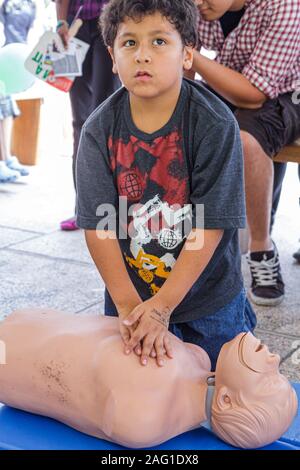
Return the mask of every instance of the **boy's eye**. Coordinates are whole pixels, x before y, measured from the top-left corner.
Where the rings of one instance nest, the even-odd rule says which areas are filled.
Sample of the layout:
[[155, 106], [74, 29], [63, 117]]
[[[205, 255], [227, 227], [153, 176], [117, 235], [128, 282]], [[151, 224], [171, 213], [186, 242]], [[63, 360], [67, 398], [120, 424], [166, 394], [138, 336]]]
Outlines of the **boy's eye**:
[[124, 44], [125, 47], [131, 47], [135, 45], [135, 41], [133, 40], [127, 40]]
[[166, 42], [166, 41], [160, 38], [158, 38], [153, 41], [154, 44], [159, 46], [167, 43]]

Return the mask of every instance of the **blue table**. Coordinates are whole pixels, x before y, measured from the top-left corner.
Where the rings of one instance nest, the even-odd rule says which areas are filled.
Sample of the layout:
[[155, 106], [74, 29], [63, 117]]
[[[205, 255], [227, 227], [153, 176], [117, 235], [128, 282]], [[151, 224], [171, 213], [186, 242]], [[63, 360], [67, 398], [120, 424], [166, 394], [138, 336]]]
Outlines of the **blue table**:
[[[118, 450], [125, 449], [122, 446], [88, 436], [77, 431], [52, 419], [43, 417], [25, 412], [6, 406], [0, 405], [0, 449], [5, 450]], [[155, 450], [230, 450], [235, 449], [220, 440], [210, 432], [203, 428], [199, 428], [176, 437], [156, 447]], [[298, 414], [290, 428], [279, 440], [268, 446], [264, 447], [265, 450], [300, 450], [300, 410], [298, 410]], [[298, 396], [299, 404], [300, 402], [300, 384], [293, 384]]]

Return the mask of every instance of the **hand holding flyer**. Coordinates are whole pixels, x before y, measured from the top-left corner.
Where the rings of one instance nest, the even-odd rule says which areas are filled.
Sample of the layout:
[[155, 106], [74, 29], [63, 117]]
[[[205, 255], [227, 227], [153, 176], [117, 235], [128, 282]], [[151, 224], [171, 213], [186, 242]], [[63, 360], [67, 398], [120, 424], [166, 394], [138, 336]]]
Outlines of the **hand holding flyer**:
[[88, 44], [78, 39], [73, 37], [77, 32], [83, 21], [77, 19], [71, 26], [69, 30], [69, 40], [68, 47], [66, 50], [59, 35], [60, 34], [49, 31], [45, 32], [32, 52], [25, 62], [25, 68], [36, 77], [57, 88], [68, 93], [72, 85], [75, 77], [82, 75], [82, 66], [87, 52], [89, 48]]

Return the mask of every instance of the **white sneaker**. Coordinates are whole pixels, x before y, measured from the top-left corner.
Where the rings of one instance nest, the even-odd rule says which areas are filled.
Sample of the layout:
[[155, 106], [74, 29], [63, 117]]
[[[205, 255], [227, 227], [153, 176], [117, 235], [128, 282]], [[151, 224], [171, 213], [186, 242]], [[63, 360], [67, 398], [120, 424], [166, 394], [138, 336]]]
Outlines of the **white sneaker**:
[[15, 156], [10, 156], [6, 161], [6, 163], [7, 167], [14, 171], [19, 172], [21, 176], [25, 176], [29, 175], [29, 171], [22, 165], [20, 163], [17, 157]]
[[0, 161], [0, 183], [12, 182], [18, 179], [19, 175], [19, 173], [18, 172], [11, 169], [7, 166], [5, 161]]

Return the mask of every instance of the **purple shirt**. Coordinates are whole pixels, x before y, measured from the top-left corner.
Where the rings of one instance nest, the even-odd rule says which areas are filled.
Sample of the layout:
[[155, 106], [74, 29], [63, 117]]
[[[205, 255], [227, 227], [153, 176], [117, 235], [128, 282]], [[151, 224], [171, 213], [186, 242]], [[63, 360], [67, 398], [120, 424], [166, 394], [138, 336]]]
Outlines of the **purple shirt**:
[[76, 15], [80, 6], [83, 6], [79, 18], [86, 20], [94, 19], [99, 17], [103, 6], [108, 0], [70, 0], [68, 12], [68, 16], [73, 17]]

